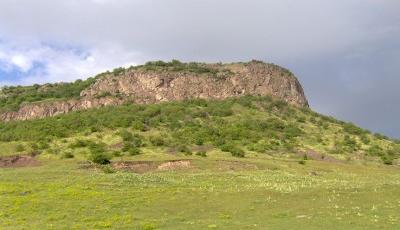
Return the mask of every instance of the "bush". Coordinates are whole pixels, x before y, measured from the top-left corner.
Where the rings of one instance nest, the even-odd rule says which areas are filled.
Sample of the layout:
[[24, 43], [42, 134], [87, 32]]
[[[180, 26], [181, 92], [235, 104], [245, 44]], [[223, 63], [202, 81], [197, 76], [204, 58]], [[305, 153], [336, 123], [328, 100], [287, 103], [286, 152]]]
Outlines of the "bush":
[[306, 161], [302, 159], [303, 160], [299, 160], [298, 163], [302, 165], [305, 165], [306, 163]]
[[384, 140], [389, 140], [390, 138], [386, 136], [379, 133], [375, 133], [374, 135], [377, 139]]
[[221, 149], [222, 151], [231, 153], [232, 156], [237, 157], [241, 157], [239, 158], [245, 157], [245, 153], [242, 149], [235, 146], [231, 144], [226, 144], [222, 146], [221, 145]]
[[158, 135], [153, 135], [155, 136], [150, 136], [149, 139], [150, 143], [154, 146], [164, 146], [165, 144], [164, 138]]
[[94, 143], [92, 142], [94, 141], [89, 140], [77, 139], [76, 140], [68, 146], [71, 148], [81, 148], [86, 147]]
[[132, 147], [128, 149], [129, 156], [130, 155], [132, 156], [139, 155], [142, 153], [140, 149], [141, 148], [134, 147]]
[[122, 130], [118, 132], [118, 135], [124, 140], [122, 141], [128, 142], [132, 141], [133, 137], [133, 134], [130, 132], [126, 130]]
[[207, 157], [207, 153], [204, 151], [200, 151], [196, 153], [197, 156], [206, 157]]
[[16, 147], [16, 151], [18, 152], [22, 152], [26, 150], [25, 149], [24, 145], [20, 144], [19, 143]]
[[124, 142], [123, 145], [122, 151], [130, 153], [128, 154], [131, 155], [137, 155], [141, 153], [141, 152], [139, 148], [140, 147], [143, 145], [142, 138], [137, 134], [133, 134], [125, 130], [123, 130], [118, 133], [122, 138]]
[[366, 133], [366, 131], [362, 129], [351, 123], [345, 123], [343, 127], [343, 130], [349, 134], [356, 135], [360, 135]]
[[94, 163], [103, 165], [108, 164], [110, 164], [111, 157], [105, 153], [96, 152], [94, 153], [92, 152], [90, 156], [90, 161], [92, 161]]
[[103, 172], [107, 174], [111, 174], [116, 172], [114, 168], [109, 165], [103, 165], [101, 168]]
[[184, 145], [180, 145], [177, 147], [177, 151], [185, 154], [186, 155], [192, 155], [192, 152], [188, 146]]
[[385, 156], [381, 156], [381, 158], [384, 164], [388, 165], [392, 165], [393, 163], [394, 158], [393, 157], [384, 155]]
[[72, 152], [69, 151], [65, 152], [62, 156], [62, 158], [67, 159], [75, 158], [74, 157], [74, 156]]
[[371, 141], [369, 137], [365, 134], [364, 134], [360, 136], [361, 141], [366, 145], [370, 144]]
[[92, 143], [89, 147], [90, 151], [90, 155], [89, 160], [93, 162], [94, 163], [103, 165], [108, 164], [110, 163], [111, 157], [107, 152], [105, 149], [105, 144], [101, 143], [97, 144], [98, 143]]

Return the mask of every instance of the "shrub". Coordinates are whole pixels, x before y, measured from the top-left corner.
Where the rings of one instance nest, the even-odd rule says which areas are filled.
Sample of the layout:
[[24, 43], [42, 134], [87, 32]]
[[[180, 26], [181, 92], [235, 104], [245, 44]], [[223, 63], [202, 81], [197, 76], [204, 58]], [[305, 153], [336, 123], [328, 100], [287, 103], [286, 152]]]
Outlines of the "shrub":
[[388, 140], [390, 139], [386, 136], [379, 133], [375, 133], [374, 136], [379, 139], [382, 140]]
[[24, 145], [20, 144], [19, 143], [16, 147], [16, 151], [18, 152], [22, 152], [26, 150], [25, 149]]
[[231, 144], [226, 144], [222, 146], [221, 145], [221, 149], [222, 151], [231, 153], [232, 156], [237, 157], [245, 157], [245, 153], [242, 149], [235, 146]]
[[111, 174], [116, 172], [114, 168], [109, 165], [103, 165], [101, 168], [103, 172], [107, 174]]
[[184, 145], [180, 145], [177, 147], [177, 151], [185, 154], [186, 155], [192, 155], [192, 152], [188, 146]]
[[385, 156], [381, 156], [381, 158], [384, 164], [388, 165], [392, 165], [393, 163], [394, 158], [393, 157], [384, 155]]
[[62, 156], [62, 158], [67, 159], [75, 158], [74, 157], [74, 156], [72, 152], [69, 151], [65, 152]]
[[105, 153], [96, 152], [92, 152], [90, 156], [90, 160], [94, 163], [103, 165], [108, 164], [110, 164], [111, 157]]
[[366, 133], [366, 131], [362, 129], [351, 123], [345, 123], [343, 126], [343, 130], [349, 134], [356, 135], [360, 135]]
[[305, 165], [306, 163], [306, 161], [302, 159], [303, 160], [299, 160], [298, 163], [302, 165]]
[[164, 138], [159, 135], [152, 135], [154, 136], [150, 136], [149, 139], [150, 143], [154, 146], [164, 146], [165, 144]]
[[122, 151], [127, 152], [132, 155], [138, 155], [140, 151], [137, 149], [143, 145], [142, 138], [137, 134], [133, 134], [125, 130], [123, 130], [118, 133], [122, 138], [124, 142], [124, 147], [123, 145]]
[[200, 151], [196, 153], [197, 156], [206, 157], [207, 157], [207, 153], [204, 151]]
[[93, 162], [93, 163], [105, 165], [110, 163], [111, 157], [106, 151], [105, 148], [105, 144], [103, 143], [92, 143], [89, 147], [90, 151], [90, 155], [89, 160]]
[[360, 136], [361, 141], [366, 145], [370, 144], [371, 141], [369, 137], [365, 134], [364, 134]]
[[142, 153], [140, 149], [141, 148], [134, 147], [132, 147], [128, 149], [128, 151], [129, 155], [133, 156], [138, 155]]
[[68, 146], [71, 148], [81, 148], [86, 147], [94, 143], [92, 142], [94, 141], [89, 140], [77, 139], [76, 140]]
[[122, 130], [117, 133], [123, 140], [124, 141], [126, 141], [127, 142], [132, 140], [133, 138], [133, 134], [130, 132], [126, 130]]
[[369, 155], [374, 156], [379, 156], [383, 155], [383, 150], [380, 146], [376, 145], [372, 145], [372, 147], [371, 145], [367, 151]]
[[247, 148], [251, 151], [254, 151], [260, 153], [265, 153], [266, 151], [271, 149], [270, 145], [264, 140], [262, 140], [258, 142], [248, 147], [250, 148]]

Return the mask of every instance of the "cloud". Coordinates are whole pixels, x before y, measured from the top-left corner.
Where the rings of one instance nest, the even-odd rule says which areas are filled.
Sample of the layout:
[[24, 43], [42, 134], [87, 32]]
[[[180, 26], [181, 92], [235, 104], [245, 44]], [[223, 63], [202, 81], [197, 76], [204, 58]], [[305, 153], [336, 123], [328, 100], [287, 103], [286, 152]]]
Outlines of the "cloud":
[[125, 66], [136, 65], [136, 63], [131, 61], [135, 59], [135, 53], [131, 52], [127, 52], [122, 50], [116, 46], [96, 48], [89, 48], [73, 47], [69, 46], [65, 47], [39, 43], [22, 44], [16, 43], [8, 43], [2, 42], [0, 47], [4, 55], [0, 55], [0, 62], [3, 63], [0, 67], [4, 71], [9, 72], [15, 69], [13, 78], [9, 79], [7, 83], [16, 83], [24, 85], [39, 83], [65, 81], [71, 81], [76, 79], [89, 77], [103, 71], [115, 68], [117, 66]]
[[107, 69], [157, 59], [169, 60], [173, 58], [188, 61], [239, 61], [253, 59], [260, 59], [286, 66], [298, 75], [305, 88], [313, 109], [395, 136], [400, 137], [400, 125], [396, 118], [400, 112], [395, 105], [400, 97], [396, 86], [400, 84], [399, 70], [400, 36], [400, 0], [279, 0], [167, 0], [37, 0], [1, 0], [0, 5], [0, 70], [9, 72], [8, 77], [0, 76], [0, 84], [29, 84], [37, 82], [66, 81], [89, 76]]

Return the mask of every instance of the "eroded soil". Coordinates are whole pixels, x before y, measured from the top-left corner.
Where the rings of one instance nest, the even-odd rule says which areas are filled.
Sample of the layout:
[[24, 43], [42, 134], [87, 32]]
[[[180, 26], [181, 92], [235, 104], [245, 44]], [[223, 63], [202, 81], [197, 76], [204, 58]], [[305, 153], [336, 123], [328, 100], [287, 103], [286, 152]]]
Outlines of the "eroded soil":
[[7, 168], [22, 167], [26, 167], [35, 166], [39, 165], [38, 161], [35, 159], [35, 155], [16, 155], [14, 156], [0, 157], [0, 168]]

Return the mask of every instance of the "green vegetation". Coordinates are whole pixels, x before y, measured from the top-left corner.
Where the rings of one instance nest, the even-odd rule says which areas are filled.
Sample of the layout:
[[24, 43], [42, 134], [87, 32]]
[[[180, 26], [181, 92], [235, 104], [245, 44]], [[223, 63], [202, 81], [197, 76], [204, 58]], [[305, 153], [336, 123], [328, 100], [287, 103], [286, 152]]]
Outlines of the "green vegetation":
[[52, 99], [63, 99], [78, 98], [82, 90], [86, 88], [90, 85], [95, 82], [96, 78], [89, 78], [86, 80], [77, 80], [72, 83], [61, 83], [41, 85], [25, 86], [11, 86], [3, 87], [0, 92], [0, 112], [4, 111], [17, 110], [21, 104], [34, 102]]
[[[0, 123], [0, 229], [243, 229], [368, 229], [398, 229], [400, 225], [400, 178], [399, 167], [400, 143], [340, 121], [315, 113], [308, 109], [296, 108], [268, 97], [239, 97], [221, 101], [194, 100], [147, 105], [126, 105], [73, 112], [55, 117], [35, 120]], [[16, 154], [34, 156], [36, 161], [27, 167], [2, 167], [3, 159]]]
[[[140, 66], [132, 67], [134, 69], [138, 69], [146, 71], [160, 71], [181, 72], [186, 72], [200, 74], [216, 75], [217, 74], [219, 70], [217, 68], [213, 68], [205, 64], [201, 63], [193, 62], [187, 63], [183, 63], [177, 60], [172, 60], [171, 62], [157, 61], [148, 62], [145, 64]], [[227, 72], [229, 71], [225, 70], [223, 71]]]
[[[277, 101], [267, 97], [242, 97], [219, 101], [192, 100], [181, 102], [174, 102], [150, 105], [127, 105], [115, 107], [107, 107], [84, 111], [74, 112], [60, 116], [36, 120], [0, 123], [0, 141], [7, 142], [12, 141], [34, 143], [33, 150], [42, 150], [50, 149], [51, 143], [60, 139], [65, 139], [83, 134], [100, 133], [120, 129], [116, 134], [121, 138], [122, 145], [119, 151], [131, 155], [141, 154], [141, 147], [150, 146], [172, 149], [190, 155], [196, 146], [209, 145], [238, 157], [245, 157], [247, 152], [266, 154], [279, 154], [294, 153], [311, 149], [324, 154], [330, 154], [339, 159], [360, 155], [366, 157], [378, 157], [387, 164], [396, 160], [400, 156], [399, 144], [388, 139], [379, 138], [367, 131], [350, 124], [338, 121], [315, 113], [309, 110], [294, 108], [281, 101]], [[92, 141], [77, 139], [65, 148], [80, 148], [93, 145]], [[24, 151], [18, 146], [19, 152]]]

